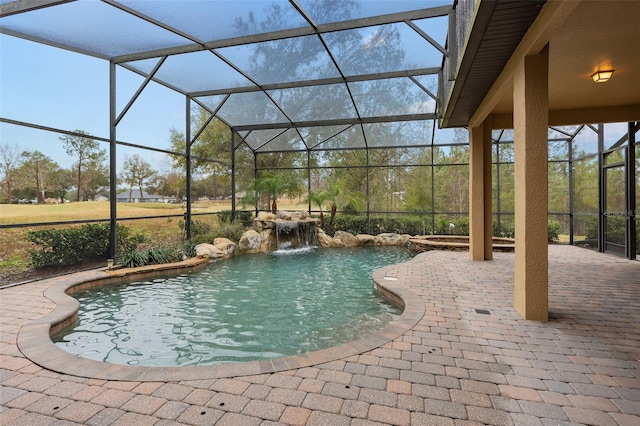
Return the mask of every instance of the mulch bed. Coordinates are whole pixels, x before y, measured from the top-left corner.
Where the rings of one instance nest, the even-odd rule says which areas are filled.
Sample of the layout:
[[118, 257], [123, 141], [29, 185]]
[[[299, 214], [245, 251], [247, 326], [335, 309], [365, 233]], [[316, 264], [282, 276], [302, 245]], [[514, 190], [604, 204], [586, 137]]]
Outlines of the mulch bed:
[[105, 260], [97, 260], [95, 261], [87, 261], [81, 264], [32, 269], [7, 274], [0, 276], [0, 287], [20, 283], [28, 282], [82, 271], [94, 269], [107, 266]]

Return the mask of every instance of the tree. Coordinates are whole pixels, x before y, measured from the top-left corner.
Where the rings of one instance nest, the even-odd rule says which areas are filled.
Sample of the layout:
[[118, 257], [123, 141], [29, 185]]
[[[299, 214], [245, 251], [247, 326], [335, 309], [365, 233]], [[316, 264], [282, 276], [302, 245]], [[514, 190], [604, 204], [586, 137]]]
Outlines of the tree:
[[431, 148], [423, 150], [416, 158], [415, 163], [420, 165], [411, 169], [405, 179], [405, 183], [406, 189], [404, 206], [406, 210], [416, 212], [433, 212], [432, 203], [432, 175], [433, 169], [431, 165]]
[[75, 156], [77, 160], [74, 165], [77, 191], [76, 196], [76, 201], [81, 201], [81, 193], [88, 180], [83, 178], [83, 173], [94, 171], [95, 178], [95, 169], [99, 167], [106, 159], [106, 150], [101, 150], [99, 146], [99, 142], [92, 139], [90, 134], [80, 130], [75, 130], [76, 135], [66, 135], [59, 138], [64, 144], [64, 148], [67, 154], [71, 156]]
[[0, 171], [2, 174], [2, 179], [0, 182], [1, 187], [5, 193], [6, 202], [11, 204], [13, 191], [17, 183], [17, 170], [20, 165], [21, 155], [19, 148], [16, 144], [12, 145], [6, 144], [0, 146]]
[[50, 176], [51, 186], [51, 190], [60, 201], [60, 203], [64, 203], [64, 198], [67, 193], [74, 185], [74, 175], [73, 171], [68, 169], [58, 168], [52, 172]]
[[318, 207], [320, 211], [320, 215], [321, 227], [324, 227], [324, 219], [323, 206], [328, 199], [329, 195], [328, 191], [324, 190], [318, 191], [310, 191], [307, 200], [308, 203], [314, 204]]
[[366, 196], [363, 192], [356, 190], [350, 190], [347, 185], [347, 180], [344, 178], [338, 178], [334, 176], [328, 181], [327, 200], [331, 203], [330, 212], [330, 217], [329, 226], [333, 227], [335, 217], [339, 208], [345, 210], [356, 212], [363, 211], [366, 200]]
[[300, 185], [300, 181], [292, 175], [283, 173], [275, 174], [265, 172], [263, 176], [255, 180], [252, 185], [252, 189], [256, 192], [265, 194], [266, 195], [271, 206], [271, 210], [273, 214], [277, 214], [277, 199], [282, 196], [290, 192], [295, 192], [299, 191]]
[[154, 181], [154, 188], [160, 195], [173, 197], [176, 203], [181, 202], [185, 189], [185, 176], [175, 171], [171, 171], [161, 175], [157, 175]]
[[50, 176], [60, 167], [48, 157], [36, 149], [35, 151], [26, 151], [22, 153], [23, 162], [21, 167], [23, 175], [26, 179], [24, 181], [31, 180], [32, 187], [35, 191], [36, 199], [38, 204], [44, 203], [45, 199], [45, 192], [48, 188]]
[[[230, 175], [232, 159], [231, 154], [231, 130], [226, 124], [216, 118], [208, 122], [210, 115], [205, 109], [198, 107], [192, 115], [192, 128], [197, 131], [203, 129], [191, 146], [191, 159], [192, 173], [206, 179], [211, 188], [205, 192], [215, 199], [231, 193], [231, 180]], [[170, 129], [170, 142], [172, 150], [179, 153], [186, 153], [185, 137], [183, 133], [175, 129]], [[245, 150], [236, 148], [235, 157], [236, 170], [243, 168], [252, 168], [253, 156]], [[173, 166], [176, 170], [186, 171], [186, 156], [180, 156], [172, 156]], [[239, 173], [235, 184], [245, 188], [251, 184], [251, 179], [245, 178]], [[237, 143], [241, 139], [236, 139]]]
[[95, 197], [109, 186], [109, 174], [108, 167], [103, 163], [97, 163], [86, 170], [83, 176], [83, 184], [82, 199], [86, 201], [89, 200], [95, 200]]
[[446, 212], [459, 213], [468, 211], [469, 201], [469, 159], [467, 146], [452, 146], [444, 148], [434, 149], [434, 161], [436, 164], [434, 171], [435, 179], [434, 183], [435, 193], [435, 211]]
[[145, 161], [138, 154], [134, 154], [125, 161], [121, 178], [122, 181], [129, 185], [129, 201], [131, 203], [133, 187], [138, 186], [141, 198], [143, 201], [143, 187], [146, 182], [155, 176], [156, 172], [152, 170], [150, 164]]

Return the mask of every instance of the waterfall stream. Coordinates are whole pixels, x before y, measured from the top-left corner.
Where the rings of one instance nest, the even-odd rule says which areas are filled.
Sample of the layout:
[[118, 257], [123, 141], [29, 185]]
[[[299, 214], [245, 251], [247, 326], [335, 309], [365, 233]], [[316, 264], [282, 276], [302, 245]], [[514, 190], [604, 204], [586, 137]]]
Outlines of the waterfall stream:
[[299, 248], [317, 246], [317, 237], [315, 224], [311, 222], [297, 221], [278, 221], [275, 228], [276, 234], [277, 250], [288, 249], [295, 249]]

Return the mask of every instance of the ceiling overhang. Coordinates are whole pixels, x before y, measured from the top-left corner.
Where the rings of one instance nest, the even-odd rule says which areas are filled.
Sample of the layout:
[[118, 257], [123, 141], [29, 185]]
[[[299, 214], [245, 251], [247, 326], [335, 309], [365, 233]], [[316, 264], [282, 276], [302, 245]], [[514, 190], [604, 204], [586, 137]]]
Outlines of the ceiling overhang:
[[528, 1], [514, 0], [481, 0], [477, 3], [471, 27], [459, 58], [457, 71], [449, 93], [445, 93], [445, 105], [442, 114], [441, 127], [458, 127], [467, 126], [470, 119], [500, 74], [525, 34], [538, 15], [546, 0], [532, 0]]
[[[505, 7], [526, 2], [480, 0], [474, 15], [474, 26], [467, 40], [456, 79], [452, 84], [442, 121], [442, 127], [468, 126], [477, 127], [490, 115], [493, 128], [513, 128], [514, 78], [520, 65], [526, 56], [537, 55], [547, 46], [549, 51], [548, 84], [549, 124], [555, 126], [640, 121], [640, 38], [637, 34], [640, 23], [640, 10], [635, 2], [621, 0], [599, 1], [582, 0], [546, 2], [523, 34], [513, 39], [516, 45], [510, 54], [490, 35], [492, 23], [500, 24], [496, 10], [503, 2]], [[613, 69], [613, 77], [607, 83], [595, 83], [592, 78], [595, 71]], [[486, 61], [486, 55], [504, 55], [499, 68], [491, 70]], [[526, 20], [531, 20], [533, 11], [520, 10]], [[522, 22], [521, 33], [526, 25]]]

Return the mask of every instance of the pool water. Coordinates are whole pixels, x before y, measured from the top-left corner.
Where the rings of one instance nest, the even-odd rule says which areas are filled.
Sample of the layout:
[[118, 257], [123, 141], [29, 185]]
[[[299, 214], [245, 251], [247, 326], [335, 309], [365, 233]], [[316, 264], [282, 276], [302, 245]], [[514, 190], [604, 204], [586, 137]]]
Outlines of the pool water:
[[75, 355], [96, 360], [119, 364], [154, 366], [206, 365], [273, 358], [317, 350], [354, 340], [382, 327], [401, 313], [400, 309], [384, 300], [373, 288], [371, 273], [379, 267], [408, 260], [414, 255], [406, 249], [390, 247], [288, 250], [269, 253], [238, 256], [211, 264], [206, 269], [191, 273], [116, 286], [105, 286], [72, 294], [81, 304], [76, 324], [53, 337], [56, 345]]

